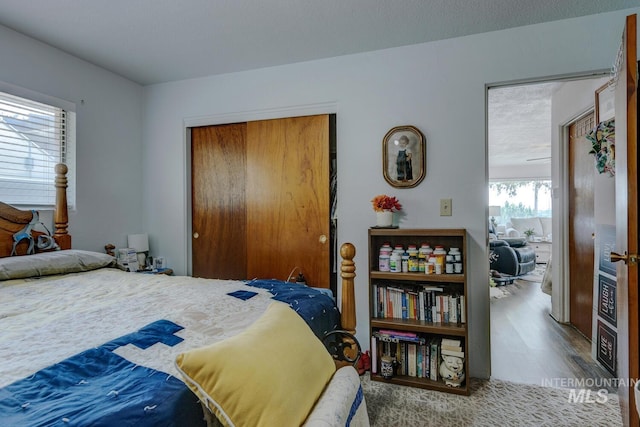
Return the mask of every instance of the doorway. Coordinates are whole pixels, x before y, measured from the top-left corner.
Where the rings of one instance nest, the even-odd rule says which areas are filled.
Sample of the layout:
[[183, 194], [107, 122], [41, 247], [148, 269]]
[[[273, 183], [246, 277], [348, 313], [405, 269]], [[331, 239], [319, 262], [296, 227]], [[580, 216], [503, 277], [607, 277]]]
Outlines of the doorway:
[[[542, 385], [549, 384], [549, 379], [558, 378], [612, 377], [592, 358], [590, 326], [582, 333], [572, 326], [569, 318], [572, 296], [568, 289], [571, 277], [568, 254], [571, 250], [567, 233], [570, 215], [568, 184], [568, 134], [566, 125], [593, 110], [594, 90], [605, 81], [606, 77], [575, 78], [532, 82], [526, 84], [498, 85], [488, 88], [487, 105], [489, 184], [503, 182], [503, 191], [509, 189], [505, 183], [511, 183], [512, 191], [518, 182], [547, 182], [551, 205], [549, 211], [532, 194], [529, 207], [511, 196], [503, 218], [498, 218], [498, 233], [508, 233], [507, 228], [514, 228], [510, 220], [514, 213], [532, 216], [551, 217], [551, 230], [547, 229], [531, 245], [536, 248], [537, 263], [534, 275], [501, 287], [501, 292], [494, 292], [490, 302], [492, 378]], [[551, 279], [550, 295], [542, 293], [540, 279], [546, 272]], [[589, 289], [593, 289], [593, 266], [587, 280]], [[489, 196], [489, 206], [500, 206], [499, 202]], [[549, 265], [545, 262], [548, 249], [550, 256]]]

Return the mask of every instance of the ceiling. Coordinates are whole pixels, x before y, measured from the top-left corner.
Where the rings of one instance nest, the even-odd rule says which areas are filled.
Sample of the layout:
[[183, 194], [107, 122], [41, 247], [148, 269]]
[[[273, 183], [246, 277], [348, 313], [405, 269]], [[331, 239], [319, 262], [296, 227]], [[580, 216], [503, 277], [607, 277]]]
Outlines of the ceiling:
[[[515, 166], [528, 169], [525, 173], [531, 175], [550, 173], [551, 155], [551, 95], [564, 83], [560, 82], [545, 82], [545, 83], [508, 86], [490, 89], [488, 93], [488, 126], [489, 168], [490, 178], [506, 174]], [[506, 168], [506, 173], [501, 173], [500, 168]]]
[[640, 6], [640, 0], [325, 0], [13, 0], [1, 0], [0, 5], [0, 24], [46, 43], [143, 85], [260, 68], [388, 48], [456, 37]]
[[[0, 4], [0, 24], [22, 33], [143, 85], [235, 72], [363, 52], [450, 38], [640, 6], [639, 0], [294, 0], [3, 0]], [[490, 97], [490, 167], [509, 165], [531, 166], [531, 162], [549, 162], [550, 140], [538, 137], [549, 124], [549, 96], [558, 84], [522, 86], [497, 90]]]

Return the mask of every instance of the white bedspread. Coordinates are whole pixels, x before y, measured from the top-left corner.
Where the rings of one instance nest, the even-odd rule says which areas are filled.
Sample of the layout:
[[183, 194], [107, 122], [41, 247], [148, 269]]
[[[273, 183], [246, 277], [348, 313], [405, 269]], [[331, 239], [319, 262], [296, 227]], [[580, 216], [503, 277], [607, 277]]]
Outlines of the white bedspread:
[[[236, 334], [255, 321], [272, 301], [269, 291], [245, 285], [241, 282], [123, 272], [112, 267], [89, 272], [72, 274], [50, 278], [0, 282], [0, 361], [0, 388], [82, 351], [135, 331], [152, 322], [163, 318], [186, 328], [176, 334], [186, 340], [172, 347], [159, 343], [146, 350], [141, 350], [129, 344], [115, 351], [130, 361], [178, 376], [174, 366], [175, 356], [182, 351], [215, 342]], [[251, 291], [259, 294], [245, 301], [226, 294], [239, 290]]]

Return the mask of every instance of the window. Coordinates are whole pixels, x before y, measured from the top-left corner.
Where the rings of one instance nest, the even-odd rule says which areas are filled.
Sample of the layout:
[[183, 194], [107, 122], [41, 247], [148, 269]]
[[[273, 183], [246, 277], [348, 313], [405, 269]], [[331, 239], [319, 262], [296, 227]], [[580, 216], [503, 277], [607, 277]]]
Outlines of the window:
[[[74, 114], [55, 106], [0, 92], [0, 201], [17, 206], [39, 208], [53, 207], [55, 203], [55, 164], [64, 162], [70, 167], [69, 156], [73, 136], [72, 123]], [[74, 195], [72, 180], [69, 180], [68, 204], [73, 205]]]
[[489, 186], [489, 202], [490, 206], [500, 206], [500, 216], [495, 218], [498, 224], [504, 224], [510, 221], [512, 217], [516, 218], [529, 217], [551, 217], [552, 211], [551, 180], [535, 179], [537, 180], [512, 180], [490, 181]]

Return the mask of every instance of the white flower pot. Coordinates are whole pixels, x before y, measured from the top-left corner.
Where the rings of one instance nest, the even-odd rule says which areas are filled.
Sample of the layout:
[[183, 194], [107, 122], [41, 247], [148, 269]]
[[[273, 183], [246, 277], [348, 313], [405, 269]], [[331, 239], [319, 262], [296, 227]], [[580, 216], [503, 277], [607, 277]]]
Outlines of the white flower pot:
[[390, 210], [384, 210], [386, 211], [376, 212], [376, 226], [381, 227], [388, 227], [392, 226], [393, 220], [393, 212]]

